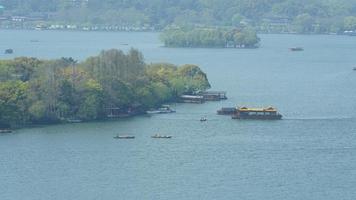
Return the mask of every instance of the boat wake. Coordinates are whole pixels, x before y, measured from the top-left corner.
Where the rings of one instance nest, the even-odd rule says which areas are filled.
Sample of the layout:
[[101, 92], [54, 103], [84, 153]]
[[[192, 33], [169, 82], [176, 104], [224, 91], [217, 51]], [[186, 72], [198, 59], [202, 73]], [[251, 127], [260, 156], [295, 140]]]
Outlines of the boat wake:
[[290, 118], [286, 117], [282, 119], [287, 120], [308, 120], [306, 121], [313, 120], [319, 120], [317, 121], [324, 120], [349, 120], [356, 119], [355, 117], [339, 116], [333, 116], [331, 117], [307, 117], [303, 118], [305, 117], [297, 118]]

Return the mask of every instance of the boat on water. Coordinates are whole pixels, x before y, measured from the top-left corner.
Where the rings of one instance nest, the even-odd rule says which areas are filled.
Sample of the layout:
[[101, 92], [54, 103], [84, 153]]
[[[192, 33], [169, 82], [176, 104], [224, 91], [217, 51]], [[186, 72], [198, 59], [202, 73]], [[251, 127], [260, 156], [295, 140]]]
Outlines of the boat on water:
[[204, 122], [208, 120], [207, 119], [206, 117], [202, 117], [200, 120], [200, 122]]
[[237, 108], [236, 114], [231, 117], [234, 119], [246, 119], [265, 120], [278, 120], [282, 119], [282, 115], [279, 113], [278, 113], [277, 109], [273, 108], [274, 107], [262, 108], [254, 108], [240, 107], [242, 108]]
[[79, 119], [67, 119], [67, 122], [70, 123], [80, 123], [83, 121]]
[[13, 53], [13, 49], [7, 49], [3, 52], [6, 54], [12, 54]]
[[217, 112], [218, 115], [232, 115], [236, 114], [237, 109], [235, 108], [237, 107], [224, 107], [219, 110]]
[[353, 70], [356, 71], [356, 67], [354, 67]]
[[1, 129], [0, 132], [0, 134], [5, 133], [12, 133], [12, 130], [8, 129]]
[[301, 51], [305, 50], [301, 47], [293, 47], [288, 49], [291, 51]]
[[124, 135], [119, 135], [112, 137], [115, 139], [134, 139], [135, 137], [136, 136]]
[[162, 135], [156, 134], [152, 136], [151, 137], [151, 138], [164, 139], [169, 139], [173, 137], [169, 135]]
[[169, 105], [162, 105], [161, 107], [155, 110], [150, 110], [145, 112], [148, 114], [164, 114], [171, 113], [175, 113], [176, 111], [171, 109]]

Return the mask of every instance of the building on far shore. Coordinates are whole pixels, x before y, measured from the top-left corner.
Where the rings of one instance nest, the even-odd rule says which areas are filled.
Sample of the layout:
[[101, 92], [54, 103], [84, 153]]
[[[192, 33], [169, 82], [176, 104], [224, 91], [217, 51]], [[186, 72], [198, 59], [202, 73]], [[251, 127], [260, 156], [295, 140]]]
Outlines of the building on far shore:
[[71, 6], [81, 8], [79, 7], [84, 7], [88, 6], [89, 0], [67, 0], [67, 4], [68, 2]]

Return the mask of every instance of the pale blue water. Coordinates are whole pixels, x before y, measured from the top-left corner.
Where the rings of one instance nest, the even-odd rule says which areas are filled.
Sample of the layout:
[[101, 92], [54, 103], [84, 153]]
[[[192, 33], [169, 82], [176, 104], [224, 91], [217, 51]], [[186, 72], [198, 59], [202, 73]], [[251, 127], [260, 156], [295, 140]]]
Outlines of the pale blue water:
[[[0, 200], [23, 199], [27, 200], [98, 199], [119, 199], [132, 200], [151, 199], [164, 200], [168, 199], [211, 200], [221, 199], [272, 200], [278, 199], [289, 200], [352, 200], [356, 197], [356, 72], [351, 69], [356, 66], [356, 37], [284, 35], [262, 35], [262, 45], [260, 49], [250, 50], [226, 49], [184, 49], [162, 48], [156, 33], [55, 32], [39, 31], [0, 31], [0, 50], [13, 47], [15, 54], [10, 56], [33, 56], [47, 58], [70, 56], [81, 60], [88, 56], [97, 54], [101, 49], [116, 48], [127, 50], [132, 46], [141, 50], [144, 54], [147, 62], [171, 62], [177, 64], [191, 63], [200, 65], [207, 74], [214, 90], [227, 90], [229, 99], [222, 102], [211, 102], [201, 105], [175, 104], [176, 114], [160, 115], [150, 117], [144, 116], [118, 121], [63, 125], [18, 130], [13, 134], [0, 135]], [[219, 107], [234, 105], [261, 106], [275, 105], [286, 118], [280, 121], [239, 121], [214, 114]], [[136, 140], [115, 140], [111, 138], [118, 133], [128, 133], [136, 136]], [[170, 140], [154, 140], [149, 137], [157, 132], [175, 136]], [[304, 52], [289, 52], [288, 47], [303, 46]], [[206, 123], [199, 122], [201, 115], [209, 118]], [[1, 59], [11, 57], [0, 54]], [[36, 44], [29, 40], [39, 40]]]

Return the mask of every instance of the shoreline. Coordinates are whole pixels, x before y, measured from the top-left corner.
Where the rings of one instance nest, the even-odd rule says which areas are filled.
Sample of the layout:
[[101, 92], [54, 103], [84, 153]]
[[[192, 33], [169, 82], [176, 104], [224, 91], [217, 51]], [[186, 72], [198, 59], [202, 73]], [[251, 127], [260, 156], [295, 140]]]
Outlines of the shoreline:
[[[162, 30], [142, 30], [138, 31], [134, 30], [126, 30], [128, 31], [122, 30], [93, 30], [73, 29], [44, 29], [38, 30], [34, 28], [4, 28], [0, 27], [0, 31], [4, 31], [2, 30], [9, 31], [46, 31], [71, 32], [86, 32], [111, 33], [161, 33], [164, 31]], [[327, 35], [346, 36], [355, 36], [353, 35], [344, 34], [336, 33], [305, 33], [285, 32], [258, 32], [257, 30], [257, 34], [262, 35], [308, 35], [312, 36], [317, 35]], [[207, 48], [205, 47], [182, 47], [185, 48]], [[183, 48], [181, 47], [166, 47], [169, 48]], [[220, 48], [218, 47], [213, 47], [216, 48]], [[210, 48], [212, 47], [207, 47]]]

